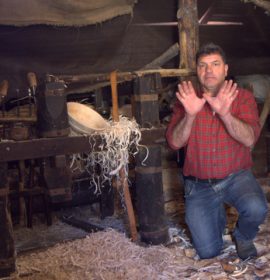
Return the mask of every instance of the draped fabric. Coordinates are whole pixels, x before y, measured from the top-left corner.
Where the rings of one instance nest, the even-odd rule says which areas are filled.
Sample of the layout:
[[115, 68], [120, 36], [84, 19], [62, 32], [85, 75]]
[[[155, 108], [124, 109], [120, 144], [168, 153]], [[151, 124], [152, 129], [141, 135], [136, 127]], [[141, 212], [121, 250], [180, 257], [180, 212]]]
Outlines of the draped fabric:
[[136, 0], [45, 0], [0, 0], [0, 25], [24, 26], [40, 24], [63, 26], [82, 26], [94, 24], [106, 21], [120, 15], [131, 14]]

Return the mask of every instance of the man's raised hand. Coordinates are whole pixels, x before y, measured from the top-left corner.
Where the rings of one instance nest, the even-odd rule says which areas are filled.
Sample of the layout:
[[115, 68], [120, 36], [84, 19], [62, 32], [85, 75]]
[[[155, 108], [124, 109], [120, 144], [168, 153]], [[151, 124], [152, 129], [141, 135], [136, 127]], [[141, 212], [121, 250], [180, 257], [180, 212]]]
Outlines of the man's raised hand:
[[178, 92], [176, 92], [176, 96], [178, 99], [182, 104], [185, 109], [187, 115], [194, 117], [203, 107], [206, 101], [204, 98], [200, 98], [197, 96], [195, 91], [191, 82], [189, 81], [187, 82], [185, 81], [178, 85]]
[[230, 111], [231, 105], [234, 100], [238, 94], [237, 86], [238, 85], [231, 80], [229, 81], [224, 81], [223, 85], [221, 87], [216, 96], [211, 96], [207, 94], [203, 94], [203, 96], [210, 105], [213, 111], [217, 113], [222, 117], [226, 116]]

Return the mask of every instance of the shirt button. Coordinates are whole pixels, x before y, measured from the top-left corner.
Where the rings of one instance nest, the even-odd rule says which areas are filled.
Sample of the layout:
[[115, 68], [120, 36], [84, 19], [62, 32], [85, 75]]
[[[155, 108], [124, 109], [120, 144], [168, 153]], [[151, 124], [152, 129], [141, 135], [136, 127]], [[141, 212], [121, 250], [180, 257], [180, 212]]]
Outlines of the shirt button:
[[216, 151], [215, 147], [213, 150], [212, 148], [212, 152], [216, 152]]

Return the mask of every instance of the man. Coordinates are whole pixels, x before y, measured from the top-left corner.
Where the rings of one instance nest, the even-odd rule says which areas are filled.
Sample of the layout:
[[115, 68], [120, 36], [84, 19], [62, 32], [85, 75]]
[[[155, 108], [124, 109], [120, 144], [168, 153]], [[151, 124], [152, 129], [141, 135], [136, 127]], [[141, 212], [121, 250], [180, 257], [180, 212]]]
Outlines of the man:
[[235, 207], [239, 214], [238, 221], [233, 233], [238, 255], [242, 260], [257, 256], [257, 252], [253, 242], [258, 230], [259, 225], [263, 222], [267, 213], [267, 203], [264, 194], [250, 170], [252, 164], [251, 153], [251, 148], [259, 137], [260, 129], [257, 107], [253, 95], [249, 91], [238, 88], [236, 84], [231, 81], [225, 81], [228, 69], [224, 52], [219, 46], [211, 43], [202, 46], [196, 56], [197, 74], [201, 89], [196, 93], [191, 82], [183, 82], [178, 85], [177, 101], [174, 107], [173, 114], [166, 133], [167, 140], [170, 147], [176, 150], [185, 146], [185, 160], [183, 168], [183, 175], [185, 183], [185, 201], [186, 221], [191, 233], [194, 246], [200, 258], [211, 258], [218, 255], [222, 249], [223, 243], [222, 235], [226, 224], [224, 202]]

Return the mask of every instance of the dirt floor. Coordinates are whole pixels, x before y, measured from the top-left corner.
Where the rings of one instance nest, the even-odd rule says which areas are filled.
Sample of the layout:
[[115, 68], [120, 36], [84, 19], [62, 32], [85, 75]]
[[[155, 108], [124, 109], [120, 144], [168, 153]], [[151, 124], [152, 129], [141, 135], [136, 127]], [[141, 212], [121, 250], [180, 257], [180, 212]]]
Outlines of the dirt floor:
[[[178, 189], [173, 197], [165, 193], [166, 207], [170, 240], [167, 244], [156, 246], [147, 245], [141, 242], [132, 242], [129, 237], [126, 217], [124, 213], [118, 211], [117, 215], [100, 220], [97, 205], [79, 207], [55, 212], [52, 226], [46, 226], [42, 220], [42, 216], [35, 215], [32, 229], [15, 226], [14, 230], [17, 255], [16, 272], [6, 279], [11, 280], [23, 279], [28, 280], [70, 280], [74, 279], [114, 280], [118, 279], [125, 280], [144, 280], [201, 279], [244, 279], [249, 280], [270, 279], [270, 214], [261, 228], [255, 242], [259, 255], [258, 259], [242, 261], [237, 257], [234, 244], [231, 240], [230, 233], [234, 226], [237, 216], [233, 208], [227, 208], [228, 221], [227, 232], [224, 236], [225, 244], [223, 252], [220, 256], [207, 260], [200, 260], [192, 247], [183, 221], [184, 205], [182, 192]], [[61, 221], [62, 216], [67, 217], [71, 216], [106, 230], [90, 233], [67, 224]], [[269, 186], [268, 179], [260, 182], [267, 193]]]

